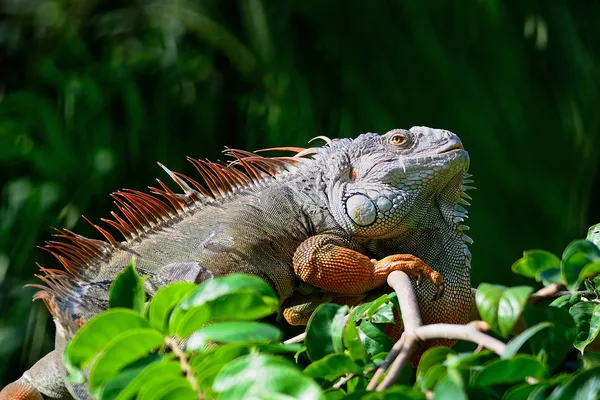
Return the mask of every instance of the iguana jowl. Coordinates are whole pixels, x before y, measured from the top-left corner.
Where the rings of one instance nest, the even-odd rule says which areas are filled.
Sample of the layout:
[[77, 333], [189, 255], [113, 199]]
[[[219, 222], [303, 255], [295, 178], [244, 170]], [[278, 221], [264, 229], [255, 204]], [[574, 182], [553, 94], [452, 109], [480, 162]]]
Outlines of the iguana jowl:
[[[469, 270], [471, 256], [467, 245], [472, 240], [463, 234], [466, 211], [460, 204], [467, 204], [465, 190], [469, 157], [458, 137], [449, 131], [414, 126], [409, 130], [393, 130], [383, 135], [368, 132], [353, 139], [326, 139], [326, 146], [305, 149], [279, 148], [296, 152], [294, 157], [266, 157], [239, 150], [227, 150], [239, 167], [190, 159], [204, 180], [206, 187], [186, 176], [164, 169], [184, 191], [176, 194], [162, 183], [151, 195], [126, 189], [112, 195], [121, 214], [112, 213], [114, 219], [105, 221], [121, 232], [127, 241], [119, 242], [103, 228], [95, 225], [107, 241], [89, 239], [67, 231], [58, 234], [59, 240], [48, 242], [46, 248], [65, 266], [65, 271], [42, 268], [42, 279], [46, 284], [36, 296], [46, 303], [57, 325], [56, 348], [0, 394], [0, 399], [40, 399], [40, 394], [55, 399], [86, 398], [84, 388], [71, 386], [66, 382], [62, 356], [65, 343], [79, 324], [107, 308], [108, 286], [134, 255], [139, 273], [148, 276], [145, 289], [151, 295], [164, 285], [176, 280], [199, 281], [231, 273], [250, 273], [265, 279], [277, 292], [282, 301], [295, 297], [306, 298], [326, 292], [352, 303], [360, 301], [366, 293], [382, 285], [390, 271], [401, 270], [416, 278], [424, 276], [427, 281], [416, 290], [424, 323], [448, 322], [467, 323], [471, 301]], [[285, 309], [284, 315], [291, 324], [306, 323], [312, 303], [308, 302]], [[443, 283], [445, 294], [438, 298]]]

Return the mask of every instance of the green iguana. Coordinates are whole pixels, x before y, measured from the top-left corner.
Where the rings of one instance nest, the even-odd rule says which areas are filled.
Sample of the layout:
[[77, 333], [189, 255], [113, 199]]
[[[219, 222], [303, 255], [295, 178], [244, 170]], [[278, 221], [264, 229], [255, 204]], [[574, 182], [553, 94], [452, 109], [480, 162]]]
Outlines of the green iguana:
[[88, 398], [85, 388], [68, 383], [62, 360], [64, 345], [82, 323], [107, 308], [108, 289], [113, 279], [135, 256], [138, 272], [146, 276], [145, 289], [151, 296], [164, 285], [177, 280], [196, 282], [231, 273], [249, 273], [265, 279], [275, 290], [284, 304], [295, 296], [312, 300], [285, 308], [283, 315], [290, 324], [304, 324], [321, 295], [334, 296], [333, 301], [356, 304], [370, 291], [384, 284], [387, 276], [392, 270], [403, 270], [419, 282], [424, 277], [427, 282], [417, 288], [417, 296], [424, 323], [467, 323], [471, 309], [469, 236], [464, 235], [467, 199], [469, 157], [458, 137], [449, 131], [415, 126], [409, 130], [393, 130], [383, 135], [368, 132], [353, 139], [325, 139], [327, 145], [308, 149], [285, 147], [275, 149], [296, 152], [292, 157], [264, 157], [254, 153], [229, 149], [225, 152], [236, 159], [229, 165], [190, 158], [206, 185], [161, 166], [184, 192], [175, 193], [159, 180], [160, 188], [151, 188], [154, 196], [130, 189], [112, 194], [120, 213], [104, 221], [116, 228], [127, 240], [120, 242], [104, 229], [94, 224], [106, 241], [86, 238], [66, 230], [58, 233], [59, 240], [48, 242], [45, 248], [59, 260], [66, 270], [40, 268], [44, 285], [35, 297], [44, 301], [52, 314], [57, 328], [55, 349], [0, 393], [0, 400], [29, 400], [45, 398], [57, 399]]

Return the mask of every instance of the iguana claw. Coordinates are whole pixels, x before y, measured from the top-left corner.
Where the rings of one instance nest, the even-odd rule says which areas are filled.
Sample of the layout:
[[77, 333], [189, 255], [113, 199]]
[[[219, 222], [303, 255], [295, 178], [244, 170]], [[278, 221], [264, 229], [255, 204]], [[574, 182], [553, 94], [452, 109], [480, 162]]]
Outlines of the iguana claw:
[[443, 296], [444, 292], [444, 284], [443, 282], [437, 286], [437, 290], [435, 295], [432, 299], [432, 301], [436, 301], [440, 299]]
[[423, 275], [424, 276], [422, 271], [420, 271], [417, 275], [415, 284], [416, 288], [420, 288], [423, 279]]

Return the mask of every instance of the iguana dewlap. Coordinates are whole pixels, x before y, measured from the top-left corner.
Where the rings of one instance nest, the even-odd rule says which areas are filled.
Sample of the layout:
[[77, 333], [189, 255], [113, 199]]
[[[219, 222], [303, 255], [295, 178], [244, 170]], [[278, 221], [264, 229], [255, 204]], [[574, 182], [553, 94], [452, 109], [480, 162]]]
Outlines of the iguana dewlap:
[[[463, 234], [466, 211], [460, 204], [468, 204], [464, 194], [469, 158], [458, 137], [449, 131], [415, 126], [409, 130], [393, 130], [384, 135], [365, 133], [354, 139], [326, 139], [326, 146], [305, 149], [278, 148], [298, 153], [293, 157], [266, 157], [238, 150], [227, 150], [235, 159], [233, 166], [190, 159], [204, 181], [204, 186], [189, 177], [164, 169], [184, 192], [176, 194], [160, 181], [161, 189], [152, 188], [153, 195], [126, 189], [112, 195], [120, 213], [105, 221], [122, 233], [126, 240], [120, 243], [104, 229], [96, 226], [106, 241], [88, 239], [67, 231], [59, 234], [59, 240], [48, 242], [46, 247], [61, 263], [66, 270], [42, 269], [42, 279], [46, 284], [36, 296], [46, 303], [57, 325], [56, 349], [0, 393], [0, 400], [41, 398], [40, 393], [55, 399], [86, 398], [85, 389], [67, 384], [61, 358], [65, 343], [80, 324], [107, 308], [108, 289], [115, 276], [135, 255], [138, 272], [148, 277], [145, 289], [151, 295], [168, 283], [179, 280], [198, 282], [230, 273], [249, 273], [265, 279], [277, 292], [282, 301], [325, 291], [340, 294], [340, 298], [359, 298], [367, 292], [384, 284], [388, 273], [394, 270], [404, 270], [412, 276], [426, 278], [416, 291], [424, 323], [448, 322], [467, 323], [471, 300], [469, 273], [470, 259], [469, 238]], [[293, 324], [305, 323], [312, 307], [297, 305], [284, 310], [284, 316]], [[446, 292], [436, 301], [431, 300], [439, 294], [442, 281]]]

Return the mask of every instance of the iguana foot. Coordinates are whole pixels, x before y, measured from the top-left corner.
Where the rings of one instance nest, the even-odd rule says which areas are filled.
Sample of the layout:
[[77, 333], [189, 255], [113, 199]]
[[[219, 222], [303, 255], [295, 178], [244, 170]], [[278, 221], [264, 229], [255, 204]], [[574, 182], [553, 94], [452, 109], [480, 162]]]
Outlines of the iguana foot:
[[0, 400], [43, 400], [41, 393], [34, 387], [30, 384], [21, 380], [18, 380], [6, 386], [0, 393]]
[[434, 301], [442, 297], [444, 290], [444, 286], [443, 279], [440, 273], [434, 270], [427, 265], [419, 258], [409, 254], [396, 254], [384, 258], [380, 260], [371, 260], [375, 265], [374, 272], [376, 276], [382, 276], [385, 280], [391, 271], [401, 271], [412, 277], [416, 277], [416, 284], [418, 288], [424, 278], [437, 287], [437, 291], [432, 300]]
[[288, 307], [283, 310], [283, 316], [290, 325], [297, 326], [306, 326], [314, 310], [321, 304], [329, 302], [335, 304], [353, 306], [358, 304], [366, 297], [360, 293], [359, 295], [339, 296], [331, 297], [326, 300], [320, 299], [307, 301], [293, 306]]
[[358, 245], [331, 234], [322, 234], [308, 238], [297, 249], [293, 258], [294, 271], [299, 278], [312, 285], [332, 292], [344, 294], [357, 294], [366, 293], [385, 284], [388, 275], [393, 271], [402, 271], [417, 279], [418, 284], [424, 278], [438, 288], [434, 300], [438, 299], [443, 293], [443, 279], [440, 273], [432, 269], [416, 256], [408, 254], [391, 255], [380, 260], [372, 260], [360, 252], [349, 247], [360, 247]]

